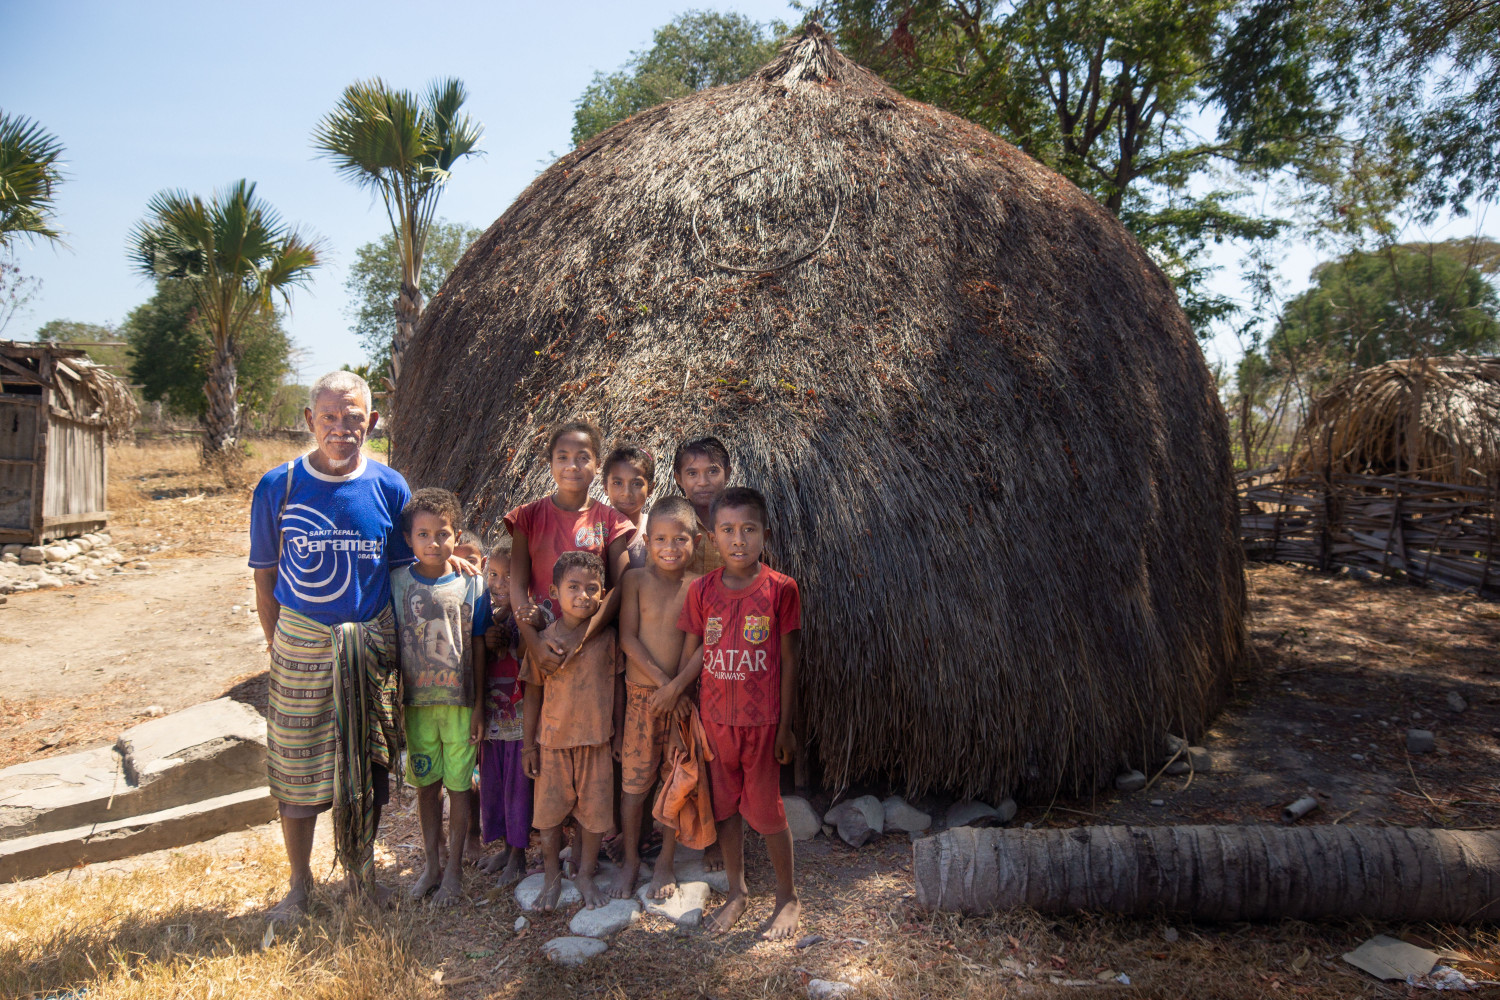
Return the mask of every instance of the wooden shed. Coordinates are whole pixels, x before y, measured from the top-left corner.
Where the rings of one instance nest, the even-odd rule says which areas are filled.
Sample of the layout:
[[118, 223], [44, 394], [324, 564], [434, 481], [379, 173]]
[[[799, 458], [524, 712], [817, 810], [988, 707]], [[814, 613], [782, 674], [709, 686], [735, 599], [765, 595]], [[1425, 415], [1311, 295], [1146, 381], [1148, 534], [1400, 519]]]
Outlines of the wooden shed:
[[38, 543], [47, 539], [75, 535], [102, 528], [108, 520], [106, 495], [107, 439], [130, 431], [139, 412], [126, 383], [90, 361], [85, 350], [49, 344], [0, 341], [0, 543]]

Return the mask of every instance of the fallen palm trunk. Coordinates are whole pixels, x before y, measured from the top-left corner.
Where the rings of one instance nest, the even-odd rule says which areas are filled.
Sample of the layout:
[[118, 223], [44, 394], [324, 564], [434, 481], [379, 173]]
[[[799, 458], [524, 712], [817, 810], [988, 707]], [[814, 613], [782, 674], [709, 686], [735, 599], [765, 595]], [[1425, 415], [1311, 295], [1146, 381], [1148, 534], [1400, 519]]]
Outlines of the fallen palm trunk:
[[1063, 830], [954, 829], [914, 843], [914, 871], [919, 905], [974, 914], [1025, 906], [1050, 915], [1091, 909], [1131, 915], [1166, 911], [1208, 921], [1364, 916], [1373, 919], [1466, 923], [1500, 918], [1500, 831], [1471, 832], [1327, 825], [1296, 828], [1265, 826], [1088, 827]]

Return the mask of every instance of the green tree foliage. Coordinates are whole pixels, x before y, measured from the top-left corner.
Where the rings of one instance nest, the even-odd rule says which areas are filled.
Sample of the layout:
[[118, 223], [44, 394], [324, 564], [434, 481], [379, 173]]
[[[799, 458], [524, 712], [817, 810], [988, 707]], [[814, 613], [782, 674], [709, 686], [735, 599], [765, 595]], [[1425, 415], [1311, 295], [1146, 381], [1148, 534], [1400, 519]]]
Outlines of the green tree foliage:
[[621, 69], [606, 75], [598, 71], [576, 103], [572, 140], [577, 145], [642, 110], [702, 89], [738, 82], [773, 58], [778, 38], [787, 27], [777, 21], [764, 26], [736, 13], [690, 10], [655, 31], [650, 49], [633, 53]]
[[240, 341], [255, 318], [273, 316], [276, 295], [289, 303], [291, 288], [304, 283], [321, 263], [322, 250], [317, 241], [284, 224], [273, 209], [255, 197], [255, 185], [241, 180], [216, 193], [210, 202], [178, 190], [159, 193], [149, 204], [147, 216], [131, 233], [128, 250], [138, 272], [154, 279], [180, 281], [194, 294], [199, 317], [212, 345], [212, 356], [207, 367], [204, 462], [212, 464], [238, 459], [237, 441], [241, 427], [236, 369], [248, 350]]
[[1500, 344], [1500, 298], [1487, 276], [1500, 268], [1500, 244], [1486, 240], [1463, 239], [1436, 243], [1399, 244], [1376, 252], [1355, 252], [1315, 267], [1312, 287], [1288, 302], [1260, 360], [1273, 375], [1288, 374], [1299, 364], [1320, 384], [1350, 371], [1400, 358], [1494, 351]]
[[[160, 280], [152, 297], [132, 311], [118, 332], [129, 345], [129, 376], [148, 401], [162, 401], [170, 412], [184, 418], [204, 419], [209, 409], [205, 388], [214, 354], [214, 343], [202, 318], [194, 290], [186, 281]], [[291, 343], [275, 312], [254, 314], [243, 326], [237, 339], [237, 379], [243, 420], [270, 410], [290, 369]]]
[[[387, 233], [380, 238], [359, 247], [344, 286], [351, 300], [345, 312], [352, 322], [349, 330], [356, 335], [369, 360], [367, 378], [373, 378], [376, 385], [389, 375], [390, 352], [397, 321], [395, 304], [401, 288], [402, 274], [399, 250], [395, 233]], [[437, 219], [429, 232], [422, 261], [419, 285], [423, 297], [434, 295], [468, 246], [481, 235], [482, 230]]]
[[314, 132], [314, 146], [349, 181], [379, 193], [387, 212], [400, 266], [400, 286], [393, 302], [397, 318], [388, 363], [392, 384], [398, 383], [403, 355], [419, 321], [424, 301], [420, 285], [424, 256], [440, 195], [450, 179], [454, 163], [475, 153], [484, 128], [460, 111], [468, 96], [461, 81], [453, 78], [434, 82], [422, 98], [409, 91], [394, 89], [378, 78], [347, 86], [337, 106], [320, 121]]
[[[52, 320], [40, 327], [33, 336], [36, 341], [81, 346], [95, 363], [112, 368], [117, 375], [122, 375], [130, 368], [127, 348], [121, 341], [121, 334], [113, 325], [78, 322], [69, 320]], [[121, 346], [98, 346], [117, 343]]]
[[62, 179], [60, 164], [64, 148], [60, 140], [32, 119], [0, 112], [0, 250], [10, 248], [18, 237], [39, 238], [60, 242], [61, 237], [52, 220], [55, 209], [54, 194]]
[[1029, 0], [1005, 4], [990, 0], [834, 0], [822, 7], [844, 50], [910, 96], [945, 108], [995, 132], [1070, 179], [1120, 218], [1172, 277], [1194, 327], [1204, 336], [1210, 323], [1235, 311], [1232, 303], [1206, 289], [1208, 244], [1234, 240], [1262, 240], [1278, 233], [1283, 223], [1242, 205], [1234, 178], [1294, 166], [1320, 148], [1314, 138], [1338, 118], [1342, 74], [1308, 58], [1327, 42], [1319, 22], [1295, 0]]

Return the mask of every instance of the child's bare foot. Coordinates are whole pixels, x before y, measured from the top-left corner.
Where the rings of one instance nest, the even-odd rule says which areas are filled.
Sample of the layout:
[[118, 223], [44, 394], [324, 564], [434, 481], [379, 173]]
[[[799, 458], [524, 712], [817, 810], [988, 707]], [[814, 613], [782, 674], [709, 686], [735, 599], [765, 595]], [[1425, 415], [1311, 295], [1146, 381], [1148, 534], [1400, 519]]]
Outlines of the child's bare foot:
[[743, 914], [748, 905], [748, 896], [736, 894], [728, 897], [722, 907], [714, 913], [709, 922], [708, 929], [710, 933], [717, 936], [728, 932], [737, 922]]
[[625, 856], [623, 835], [617, 834], [603, 839], [601, 854], [609, 860], [617, 864], [622, 863]]
[[763, 940], [784, 940], [794, 935], [800, 922], [800, 900], [794, 895], [785, 900], [777, 900], [772, 916], [761, 928], [759, 935]]
[[297, 920], [306, 915], [308, 907], [308, 893], [303, 887], [293, 887], [283, 900], [267, 913], [268, 920], [287, 922]]
[[513, 851], [510, 858], [501, 872], [496, 882], [496, 887], [505, 887], [520, 881], [525, 875], [524, 855], [518, 851]]
[[671, 897], [676, 891], [675, 873], [670, 866], [663, 866], [659, 859], [653, 870], [653, 874], [648, 889], [648, 899], [665, 899]]
[[702, 858], [704, 870], [708, 872], [716, 872], [724, 869], [723, 855], [721, 846], [716, 842], [705, 849]]
[[508, 851], [487, 856], [477, 863], [477, 868], [482, 873], [492, 875], [499, 871], [506, 862]]
[[617, 899], [627, 899], [633, 894], [639, 870], [639, 862], [633, 863], [626, 862], [619, 870], [613, 879], [610, 891], [610, 896]]
[[587, 909], [599, 908], [607, 904], [609, 898], [599, 891], [592, 873], [586, 875], [582, 874], [575, 881]]
[[431, 902], [432, 907], [443, 908], [449, 907], [460, 901], [462, 897], [462, 887], [461, 878], [455, 868], [451, 875], [445, 876]]
[[556, 907], [560, 898], [562, 875], [560, 871], [557, 876], [547, 878], [542, 891], [533, 907], [537, 912], [552, 912]]
[[425, 868], [417, 883], [412, 886], [409, 893], [411, 900], [421, 900], [430, 892], [438, 886], [442, 879], [442, 866], [429, 864]]
[[483, 857], [483, 847], [479, 837], [471, 833], [466, 840], [464, 855], [465, 862], [471, 864], [479, 864]]

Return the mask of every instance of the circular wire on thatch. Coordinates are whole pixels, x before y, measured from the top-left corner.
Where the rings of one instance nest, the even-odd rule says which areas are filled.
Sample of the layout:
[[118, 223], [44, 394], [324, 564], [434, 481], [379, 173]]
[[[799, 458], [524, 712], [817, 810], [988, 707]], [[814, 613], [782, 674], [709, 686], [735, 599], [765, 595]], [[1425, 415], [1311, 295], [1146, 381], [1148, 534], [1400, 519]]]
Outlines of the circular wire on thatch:
[[1460, 485], [1490, 485], [1500, 473], [1500, 357], [1445, 357], [1393, 360], [1350, 375], [1336, 383], [1314, 400], [1299, 434], [1300, 447], [1291, 464], [1294, 473], [1399, 475]]
[[442, 484], [458, 491], [483, 526], [552, 488], [542, 452], [548, 427], [579, 414], [598, 420], [612, 443], [634, 442], [666, 455], [685, 437], [717, 433], [733, 452], [733, 478], [769, 496], [774, 557], [804, 588], [802, 700], [808, 742], [827, 784], [886, 778], [906, 789], [1039, 795], [1093, 787], [1156, 750], [1165, 731], [1199, 733], [1243, 650], [1243, 589], [1225, 420], [1199, 349], [1166, 278], [1112, 216], [1069, 183], [977, 126], [895, 93], [810, 26], [751, 79], [656, 106], [597, 136], [544, 171], [467, 253], [427, 308], [400, 391], [410, 425], [397, 459], [415, 485]]

